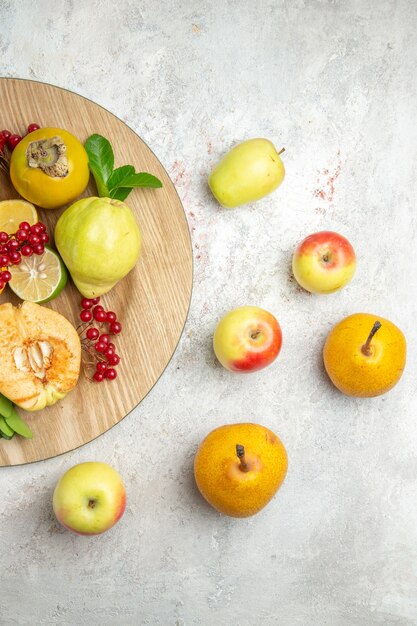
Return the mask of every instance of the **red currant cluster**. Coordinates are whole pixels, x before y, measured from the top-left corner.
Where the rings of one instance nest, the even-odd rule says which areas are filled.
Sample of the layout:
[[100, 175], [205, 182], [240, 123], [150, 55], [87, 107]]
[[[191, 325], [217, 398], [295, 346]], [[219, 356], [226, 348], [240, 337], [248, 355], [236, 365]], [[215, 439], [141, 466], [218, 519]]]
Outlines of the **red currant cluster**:
[[[34, 254], [41, 255], [44, 251], [44, 247], [49, 241], [49, 237], [44, 224], [39, 222], [32, 226], [27, 222], [21, 222], [17, 231], [13, 234], [9, 234], [4, 231], [0, 232], [0, 269], [8, 266], [21, 264], [22, 256], [28, 257]], [[0, 289], [4, 288], [4, 283], [11, 281], [10, 271], [0, 271]]]
[[[84, 362], [85, 368], [91, 372], [92, 367], [95, 370], [91, 377], [94, 381], [99, 382], [103, 381], [104, 379], [113, 380], [117, 377], [117, 373], [114, 368], [120, 361], [120, 356], [116, 353], [115, 346], [110, 340], [110, 336], [119, 334], [122, 329], [121, 323], [117, 321], [116, 313], [112, 311], [105, 311], [103, 306], [99, 305], [100, 297], [91, 299], [87, 298], [82, 298], [81, 303], [82, 310], [80, 313], [80, 318], [83, 323], [80, 334], [83, 350], [87, 354], [87, 358]], [[107, 332], [101, 332], [105, 329], [103, 325], [107, 325]], [[94, 321], [98, 323], [99, 327], [94, 326]]]
[[[0, 153], [4, 153], [4, 148], [6, 145], [10, 152], [12, 152], [16, 145], [22, 140], [22, 136], [18, 134], [13, 134], [8, 130], [4, 130], [0, 131]], [[30, 123], [27, 128], [27, 134], [39, 129], [41, 127], [35, 123]]]

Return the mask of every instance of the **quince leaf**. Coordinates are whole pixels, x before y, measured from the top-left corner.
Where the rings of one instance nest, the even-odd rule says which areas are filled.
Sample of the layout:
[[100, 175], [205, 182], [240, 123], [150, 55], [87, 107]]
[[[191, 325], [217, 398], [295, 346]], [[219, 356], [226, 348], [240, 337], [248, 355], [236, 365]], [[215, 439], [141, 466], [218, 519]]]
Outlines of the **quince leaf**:
[[135, 173], [135, 168], [130, 165], [124, 165], [126, 166], [119, 167], [114, 170], [110, 176], [107, 181], [107, 186], [110, 191], [119, 187], [132, 187], [123, 183], [127, 180], [131, 175]]
[[84, 145], [89, 159], [89, 166], [95, 180], [100, 198], [108, 195], [107, 181], [113, 172], [114, 164], [114, 155], [112, 147], [109, 141], [104, 137], [98, 134], [92, 134], [86, 141]]
[[119, 187], [121, 188], [116, 188], [110, 191], [109, 193], [109, 197], [113, 199], [116, 199], [123, 202], [125, 200], [132, 190], [132, 188], [130, 187]]
[[156, 177], [146, 172], [141, 172], [139, 173], [134, 173], [124, 181], [124, 186], [128, 186], [132, 188], [137, 187], [141, 187], [160, 188], [163, 186], [161, 181]]

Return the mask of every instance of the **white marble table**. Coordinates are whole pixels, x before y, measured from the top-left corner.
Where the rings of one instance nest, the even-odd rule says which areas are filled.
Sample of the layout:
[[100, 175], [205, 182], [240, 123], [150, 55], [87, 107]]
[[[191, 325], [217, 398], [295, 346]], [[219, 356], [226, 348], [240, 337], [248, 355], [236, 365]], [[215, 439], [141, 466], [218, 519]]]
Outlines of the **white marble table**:
[[[190, 314], [182, 340], [165, 374], [141, 405], [122, 423], [92, 443], [51, 461], [0, 470], [0, 623], [7, 625], [64, 625], [259, 626], [411, 626], [417, 624], [417, 541], [416, 308], [417, 82], [417, 4], [408, 1], [276, 0], [153, 1], [60, 0], [56, 3], [0, 0], [0, 76], [36, 79], [71, 89], [110, 109], [145, 139], [168, 170], [181, 196], [192, 233], [195, 263], [194, 290]], [[246, 520], [225, 519], [202, 501], [193, 483], [192, 464], [197, 444], [209, 430], [224, 423], [250, 420], [262, 423], [281, 435], [289, 454], [289, 475], [278, 495], [260, 515]], [[329, 328], [346, 314], [361, 310], [391, 318], [407, 335], [409, 354], [407, 368], [399, 385], [386, 396], [366, 401], [344, 397], [329, 384], [321, 365], [321, 347]], [[102, 538], [79, 538], [59, 528], [51, 512], [51, 494], [57, 478], [69, 467], [84, 460], [103, 460], [118, 468], [128, 489], [128, 509], [120, 524]], [[206, 178], [214, 162], [238, 140], [262, 135], [285, 147], [286, 181], [276, 193], [255, 205], [230, 211], [219, 208], [207, 189]], [[240, 304], [256, 304], [274, 312], [282, 325], [285, 340], [279, 360], [267, 370], [247, 376], [231, 375], [215, 362], [210, 340], [218, 318]], [[356, 278], [345, 290], [328, 297], [308, 296], [291, 281], [290, 261], [293, 248], [302, 237], [321, 228], [340, 231], [352, 241], [359, 257]]]

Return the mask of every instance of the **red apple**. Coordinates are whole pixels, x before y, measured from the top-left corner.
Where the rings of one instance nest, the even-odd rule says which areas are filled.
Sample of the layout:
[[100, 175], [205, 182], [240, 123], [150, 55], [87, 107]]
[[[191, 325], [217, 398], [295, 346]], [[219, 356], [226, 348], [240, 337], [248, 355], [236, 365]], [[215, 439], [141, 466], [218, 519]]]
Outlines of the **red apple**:
[[345, 237], [335, 232], [329, 231], [321, 231], [308, 236], [298, 245], [294, 253], [292, 263], [293, 274], [297, 281], [303, 288], [312, 293], [332, 293], [342, 288], [352, 279], [356, 269], [356, 257], [353, 247]]
[[126, 501], [126, 492], [120, 476], [111, 466], [101, 462], [85, 462], [77, 465], [68, 470], [60, 479], [55, 488], [53, 496], [53, 510], [59, 522], [67, 529], [82, 535], [97, 535], [109, 530], [121, 517], [125, 511]]
[[279, 323], [273, 315], [264, 309], [254, 306], [242, 306], [231, 311], [222, 318], [216, 328], [213, 339], [214, 351], [219, 361], [226, 369], [236, 372], [250, 372], [264, 368], [271, 364], [279, 354], [282, 343], [282, 333]]

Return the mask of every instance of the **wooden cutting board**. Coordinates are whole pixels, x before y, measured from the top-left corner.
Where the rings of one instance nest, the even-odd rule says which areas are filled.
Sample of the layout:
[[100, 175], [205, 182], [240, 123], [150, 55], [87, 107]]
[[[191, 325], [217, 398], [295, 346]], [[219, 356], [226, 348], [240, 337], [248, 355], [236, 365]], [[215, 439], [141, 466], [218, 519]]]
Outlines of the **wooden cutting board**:
[[[0, 79], [0, 127], [23, 134], [29, 123], [66, 128], [83, 142], [90, 134], [99, 133], [111, 141], [115, 155], [115, 167], [130, 163], [139, 171], [147, 171], [159, 177], [163, 183], [163, 189], [137, 189], [132, 191], [126, 201], [135, 214], [143, 239], [141, 256], [135, 268], [101, 300], [105, 310], [115, 310], [124, 330], [114, 341], [121, 358], [117, 380], [100, 383], [89, 382], [82, 372], [75, 389], [55, 405], [34, 413], [19, 411], [34, 432], [32, 441], [16, 436], [10, 441], [0, 440], [0, 466], [16, 465], [46, 459], [78, 447], [92, 440], [116, 424], [137, 406], [161, 376], [176, 348], [184, 326], [190, 302], [192, 286], [192, 250], [188, 226], [182, 205], [172, 182], [161, 164], [147, 145], [124, 123], [102, 107], [78, 95], [60, 88], [32, 81], [16, 79]], [[65, 315], [77, 327], [79, 323], [80, 295], [70, 281], [57, 299], [45, 305]], [[65, 207], [54, 210], [38, 210], [39, 219], [47, 224], [49, 234], [53, 235], [54, 225]], [[0, 200], [19, 197], [6, 175], [0, 171]], [[18, 300], [7, 287], [0, 297], [0, 302], [11, 301], [17, 305]], [[92, 178], [84, 196], [98, 195]], [[114, 441], [118, 437], [114, 429]]]

